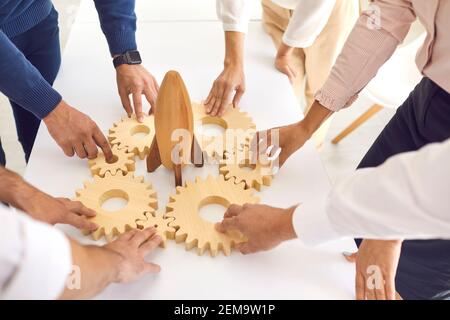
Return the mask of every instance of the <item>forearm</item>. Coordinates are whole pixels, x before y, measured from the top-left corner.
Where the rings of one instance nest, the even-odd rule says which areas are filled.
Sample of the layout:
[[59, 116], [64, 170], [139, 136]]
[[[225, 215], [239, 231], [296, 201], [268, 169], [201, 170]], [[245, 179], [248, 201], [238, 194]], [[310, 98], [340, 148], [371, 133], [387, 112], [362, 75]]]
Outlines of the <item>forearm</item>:
[[0, 62], [0, 91], [10, 99], [25, 109], [34, 114], [37, 118], [42, 119], [44, 118], [55, 109], [62, 99], [61, 95], [43, 78], [41, 74], [26, 58], [17, 48], [4, 33], [0, 31], [0, 55], [2, 58]]
[[310, 137], [321, 125], [324, 121], [325, 122], [334, 112], [327, 108], [317, 101], [313, 101], [315, 102], [310, 106], [303, 120], [299, 121], [299, 127], [301, 127], [303, 131]]
[[26, 210], [23, 200], [27, 199], [35, 193], [36, 189], [32, 186], [23, 180], [23, 178], [17, 174], [7, 169], [0, 165], [0, 201], [8, 204], [16, 208], [20, 209], [24, 211]]
[[130, 50], [136, 50], [137, 46], [135, 37], [136, 27], [135, 0], [94, 0], [100, 21], [102, 30], [105, 35], [109, 46], [110, 52], [112, 56], [123, 53]]
[[231, 66], [236, 67], [243, 67], [244, 61], [244, 48], [245, 34], [240, 32], [226, 31], [225, 34], [225, 53], [224, 66], [227, 67]]
[[[122, 257], [115, 252], [102, 247], [92, 246], [82, 246], [71, 239], [72, 257], [73, 265], [77, 267], [73, 270], [80, 270], [79, 279], [81, 281], [80, 285], [73, 288], [66, 286], [64, 291], [60, 297], [60, 299], [85, 299], [93, 297], [102, 291], [107, 286], [118, 278], [118, 267], [121, 261]], [[78, 275], [70, 275], [75, 277]]]

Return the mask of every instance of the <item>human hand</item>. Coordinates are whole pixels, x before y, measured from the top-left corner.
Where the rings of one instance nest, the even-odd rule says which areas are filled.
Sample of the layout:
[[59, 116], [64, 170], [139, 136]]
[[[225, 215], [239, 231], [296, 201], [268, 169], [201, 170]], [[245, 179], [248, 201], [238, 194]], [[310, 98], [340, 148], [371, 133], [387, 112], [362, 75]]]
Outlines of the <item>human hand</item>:
[[[292, 154], [304, 145], [304, 143], [312, 136], [304, 126], [302, 121], [294, 124], [281, 127], [274, 128], [256, 133], [252, 140], [251, 145], [252, 154], [258, 155], [258, 161], [262, 163], [266, 161], [278, 161], [277, 166], [281, 167]], [[263, 160], [264, 156], [268, 159]]]
[[99, 226], [85, 218], [95, 217], [96, 212], [86, 207], [80, 202], [71, 200], [64, 198], [54, 198], [28, 185], [24, 185], [24, 187], [21, 191], [20, 199], [16, 201], [20, 209], [24, 211], [37, 220], [45, 222], [53, 225], [58, 223], [71, 225], [79, 229], [91, 231], [97, 230]]
[[295, 232], [293, 228], [292, 217], [295, 207], [287, 209], [274, 208], [266, 205], [252, 204], [246, 204], [242, 206], [238, 205], [232, 204], [225, 213], [223, 221], [216, 225], [216, 230], [223, 233], [230, 231], [236, 230], [242, 233], [248, 240], [248, 242], [237, 244], [236, 247], [241, 253], [246, 254], [255, 253], [261, 251], [265, 251], [274, 248], [284, 241], [296, 238]]
[[363, 240], [359, 248], [358, 253], [352, 254], [343, 254], [349, 262], [356, 262], [356, 280], [355, 287], [357, 300], [394, 300], [402, 298], [396, 293], [395, 284], [395, 278], [401, 251], [402, 241], [400, 240], [389, 241], [377, 240]]
[[[204, 103], [206, 109], [206, 113], [212, 116], [222, 116], [225, 112], [231, 101], [234, 107], [238, 107], [241, 98], [245, 91], [245, 77], [242, 65], [234, 65], [226, 66], [217, 79], [215, 80], [208, 96]], [[234, 92], [234, 96], [231, 100], [231, 98]]]
[[134, 110], [136, 117], [139, 122], [143, 122], [144, 118], [144, 114], [142, 110], [142, 95], [145, 95], [146, 99], [151, 104], [150, 114], [154, 109], [159, 89], [159, 85], [153, 75], [146, 70], [142, 65], [129, 65], [125, 64], [116, 68], [116, 74], [118, 90], [122, 104], [129, 117], [132, 115], [133, 111], [129, 96], [131, 93], [133, 102]]
[[145, 257], [159, 246], [162, 241], [162, 238], [156, 234], [156, 229], [153, 227], [142, 230], [134, 229], [122, 234], [114, 241], [106, 245], [105, 248], [117, 253], [121, 258], [117, 264], [115, 275], [112, 282], [123, 283], [128, 283], [136, 280], [146, 274], [160, 273], [160, 266], [153, 263], [148, 263], [145, 261]]
[[287, 44], [282, 43], [279, 48], [275, 59], [275, 66], [277, 70], [283, 73], [288, 76], [290, 82], [293, 83], [298, 74], [292, 61], [292, 55], [294, 48], [286, 45]]
[[98, 152], [97, 145], [101, 148], [107, 161], [112, 161], [113, 155], [109, 143], [95, 122], [88, 116], [70, 106], [62, 101], [49, 115], [43, 119], [50, 134], [67, 156], [71, 157], [76, 153], [78, 157], [93, 159], [97, 157]]

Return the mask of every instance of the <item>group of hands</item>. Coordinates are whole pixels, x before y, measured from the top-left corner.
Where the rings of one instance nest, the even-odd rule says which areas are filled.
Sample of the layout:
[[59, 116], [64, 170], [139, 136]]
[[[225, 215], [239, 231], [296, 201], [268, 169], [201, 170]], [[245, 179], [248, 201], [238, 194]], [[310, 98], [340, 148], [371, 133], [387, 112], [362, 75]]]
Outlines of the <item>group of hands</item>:
[[[295, 207], [284, 209], [257, 204], [246, 204], [242, 206], [232, 204], [224, 215], [224, 220], [216, 225], [217, 231], [224, 233], [233, 230], [238, 230], [249, 240], [245, 243], [238, 245], [237, 249], [244, 254], [250, 254], [275, 248], [283, 242], [297, 237], [292, 225], [292, 217]], [[356, 264], [356, 299], [396, 299], [395, 277], [402, 245], [402, 241], [387, 241], [363, 240], [358, 253], [344, 255], [347, 260]], [[95, 122], [86, 115], [62, 101], [44, 120], [50, 134], [66, 155], [92, 159], [97, 157], [99, 146], [108, 162], [113, 156], [109, 143]], [[144, 115], [142, 104], [143, 95], [154, 111], [159, 87], [155, 78], [141, 65], [123, 65], [116, 68], [118, 91], [123, 106], [128, 116], [135, 114], [138, 121], [142, 123]], [[34, 205], [24, 209], [36, 218], [52, 224], [61, 223], [69, 224], [83, 230], [94, 231], [99, 227], [85, 218], [94, 217], [96, 213], [85, 207], [81, 203], [59, 198], [54, 198], [38, 192], [35, 196], [29, 199]], [[144, 261], [145, 256], [159, 245], [161, 239], [154, 228], [135, 230], [126, 233], [106, 246], [121, 254], [127, 269], [137, 271], [133, 274], [159, 272], [159, 266]], [[229, 105], [238, 106], [241, 98], [245, 91], [245, 77], [243, 64], [225, 64], [222, 72], [214, 82], [209, 94], [204, 102], [206, 112], [212, 116], [223, 116]], [[301, 122], [277, 128], [279, 137], [278, 145], [280, 150], [278, 158], [280, 168], [291, 155], [303, 146], [313, 133]], [[292, 83], [296, 76], [291, 60], [292, 50], [280, 49], [275, 60], [275, 67], [288, 76]], [[368, 272], [368, 268], [374, 265], [378, 266], [384, 279], [381, 286], [370, 286], [371, 276]], [[271, 145], [271, 129], [264, 133], [266, 146]]]

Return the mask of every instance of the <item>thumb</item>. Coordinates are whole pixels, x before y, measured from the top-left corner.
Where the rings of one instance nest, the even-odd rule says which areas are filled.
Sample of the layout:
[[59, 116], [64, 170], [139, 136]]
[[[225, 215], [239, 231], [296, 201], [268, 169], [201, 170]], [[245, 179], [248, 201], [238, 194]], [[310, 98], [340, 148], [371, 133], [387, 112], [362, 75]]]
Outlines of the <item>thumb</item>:
[[221, 233], [225, 233], [229, 231], [230, 230], [240, 230], [236, 219], [235, 217], [230, 217], [232, 218], [226, 218], [221, 222], [216, 224], [216, 230]]
[[156, 274], [160, 272], [161, 271], [161, 267], [159, 265], [152, 263], [146, 263], [145, 266], [145, 272], [151, 274]]
[[342, 253], [344, 257], [348, 262], [353, 263], [356, 261], [358, 254], [357, 252], [353, 253], [349, 252], [344, 252]]

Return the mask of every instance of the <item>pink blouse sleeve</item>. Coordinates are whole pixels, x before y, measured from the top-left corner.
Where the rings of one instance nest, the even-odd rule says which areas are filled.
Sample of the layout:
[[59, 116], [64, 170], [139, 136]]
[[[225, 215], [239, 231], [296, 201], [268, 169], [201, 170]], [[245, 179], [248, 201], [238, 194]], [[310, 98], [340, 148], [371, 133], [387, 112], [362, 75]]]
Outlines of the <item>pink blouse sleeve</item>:
[[370, 81], [376, 74], [378, 70], [392, 55], [399, 44], [403, 41], [416, 17], [410, 0], [374, 0], [371, 9], [363, 12], [346, 42], [325, 84], [315, 95], [315, 99], [328, 109], [336, 111], [349, 106], [355, 101], [359, 93]]

